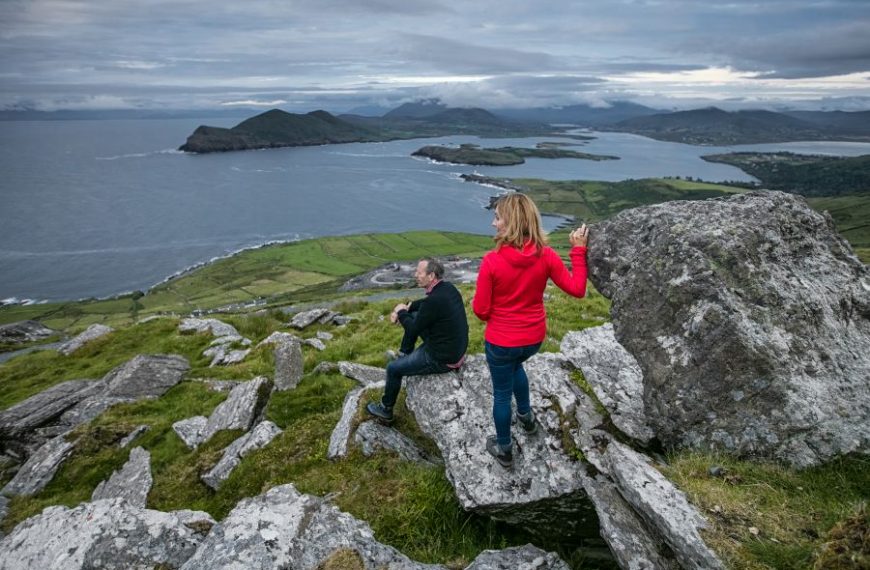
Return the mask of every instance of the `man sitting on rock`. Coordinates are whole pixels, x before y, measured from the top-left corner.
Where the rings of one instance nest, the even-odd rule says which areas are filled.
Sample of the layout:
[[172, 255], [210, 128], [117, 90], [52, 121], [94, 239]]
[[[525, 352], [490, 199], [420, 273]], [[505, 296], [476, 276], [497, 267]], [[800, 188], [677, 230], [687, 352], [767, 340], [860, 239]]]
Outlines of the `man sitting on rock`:
[[[387, 365], [386, 372], [386, 386], [381, 402], [370, 402], [366, 408], [368, 413], [388, 422], [394, 421], [393, 408], [396, 402], [404, 376], [442, 373], [457, 369], [463, 364], [468, 342], [468, 326], [464, 304], [460, 293], [451, 283], [443, 280], [444, 268], [440, 262], [432, 258], [424, 258], [419, 261], [415, 273], [416, 284], [425, 289], [426, 297], [408, 304], [398, 303], [391, 314], [391, 322], [402, 325], [404, 332], [399, 357]], [[423, 343], [415, 349], [417, 338], [423, 339]]]

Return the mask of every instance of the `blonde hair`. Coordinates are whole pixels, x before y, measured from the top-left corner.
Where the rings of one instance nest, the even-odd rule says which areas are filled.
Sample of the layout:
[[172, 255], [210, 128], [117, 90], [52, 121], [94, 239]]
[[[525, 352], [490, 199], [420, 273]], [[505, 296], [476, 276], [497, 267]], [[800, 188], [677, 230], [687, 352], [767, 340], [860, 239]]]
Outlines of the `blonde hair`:
[[527, 195], [520, 193], [511, 193], [503, 196], [497, 200], [494, 208], [496, 213], [504, 222], [504, 232], [493, 238], [497, 245], [497, 249], [506, 244], [521, 250], [526, 242], [531, 241], [535, 246], [539, 254], [548, 241], [542, 230], [542, 226], [540, 213], [534, 202]]

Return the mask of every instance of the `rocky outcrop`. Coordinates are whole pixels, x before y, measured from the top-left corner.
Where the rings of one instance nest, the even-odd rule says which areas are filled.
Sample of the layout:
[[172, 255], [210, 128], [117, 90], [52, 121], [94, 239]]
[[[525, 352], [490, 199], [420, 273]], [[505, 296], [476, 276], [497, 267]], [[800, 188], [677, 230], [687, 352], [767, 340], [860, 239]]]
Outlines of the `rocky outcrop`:
[[195, 448], [211, 439], [218, 431], [238, 429], [248, 431], [261, 414], [267, 402], [273, 386], [271, 381], [265, 377], [259, 377], [241, 384], [232, 389], [226, 400], [217, 406], [207, 421], [201, 415], [174, 423], [173, 428], [190, 448]]
[[326, 315], [331, 311], [325, 308], [316, 308], [300, 312], [294, 315], [288, 325], [299, 330], [306, 328]]
[[163, 512], [138, 508], [120, 498], [79, 504], [73, 508], [58, 506], [48, 507], [39, 514], [21, 523], [0, 542], [0, 570], [19, 570], [25, 568], [36, 568], [48, 570], [122, 569], [163, 567], [178, 568], [195, 553], [203, 538], [196, 529], [213, 525], [215, 521], [206, 513], [190, 511]]
[[129, 398], [135, 399], [160, 397], [170, 388], [176, 385], [183, 377], [189, 368], [189, 364], [185, 358], [175, 355], [138, 355], [126, 363], [110, 371], [102, 380], [108, 385], [104, 395], [108, 397]]
[[131, 505], [144, 508], [153, 482], [150, 465], [150, 453], [140, 446], [131, 450], [129, 458], [121, 470], [114, 472], [109, 479], [101, 482], [95, 489], [90, 500], [95, 501], [103, 499], [121, 498], [125, 500]]
[[521, 526], [542, 534], [555, 533], [561, 536], [591, 536], [597, 534], [598, 528], [594, 510], [583, 488], [583, 464], [578, 461], [575, 449], [566, 448], [565, 435], [571, 440], [576, 408], [585, 408], [584, 415], [599, 418], [591, 401], [570, 379], [569, 364], [558, 354], [538, 354], [528, 361], [526, 368], [531, 389], [531, 402], [542, 428], [536, 435], [529, 436], [521, 429], [514, 427], [514, 466], [509, 470], [502, 467], [485, 451], [485, 438], [493, 433], [491, 381], [483, 355], [470, 355], [460, 373], [405, 378], [407, 393], [406, 405], [413, 413], [422, 430], [435, 441], [443, 457], [448, 478], [453, 485], [459, 502], [464, 508]]
[[263, 421], [248, 433], [237, 439], [226, 448], [222, 457], [212, 469], [201, 477], [204, 483], [213, 489], [217, 490], [223, 482], [228, 478], [244, 457], [250, 453], [266, 446], [276, 437], [282, 433], [281, 429], [270, 421]]
[[0, 413], [0, 436], [4, 439], [20, 436], [57, 418], [68, 409], [87, 397], [105, 388], [95, 381], [89, 380], [71, 380], [51, 387], [5, 410]]
[[298, 385], [303, 375], [304, 367], [304, 359], [300, 343], [297, 341], [285, 341], [276, 343], [274, 350], [275, 374], [274, 373], [276, 390], [283, 391], [295, 389]]
[[645, 457], [617, 441], [611, 441], [606, 452], [609, 465], [609, 474], [616, 483], [621, 495], [645, 521], [655, 529], [670, 547], [681, 566], [687, 570], [713, 570], [725, 568], [701, 537], [698, 530], [706, 528], [707, 522], [678, 489], [660, 473], [649, 465]]
[[581, 331], [566, 333], [561, 343], [561, 352], [581, 371], [598, 399], [608, 412], [613, 424], [621, 431], [630, 437], [642, 443], [647, 443], [655, 436], [647, 421], [643, 399], [643, 377], [637, 361], [615, 339], [612, 323], [601, 326], [588, 328]]
[[74, 445], [67, 441], [64, 435], [58, 435], [41, 446], [20, 468], [13, 479], [2, 488], [2, 493], [9, 496], [16, 495], [31, 495], [40, 491], [51, 481], [60, 465], [73, 451]]
[[113, 332], [114, 328], [99, 324], [93, 324], [84, 331], [72, 339], [58, 347], [58, 352], [64, 355], [69, 356], [86, 344], [109, 333]]
[[234, 326], [215, 319], [184, 318], [177, 329], [181, 332], [210, 333], [216, 337], [209, 347], [202, 354], [211, 359], [210, 367], [240, 363], [250, 353], [250, 349], [233, 349], [232, 344], [248, 346], [252, 344], [250, 340], [241, 336]]
[[361, 446], [362, 451], [365, 456], [371, 456], [379, 450], [385, 450], [394, 452], [404, 459], [412, 462], [431, 465], [441, 464], [440, 460], [432, 457], [420, 448], [414, 441], [395, 429], [385, 426], [374, 420], [370, 420], [361, 423], [357, 428], [354, 438], [356, 443]]
[[360, 383], [363, 386], [372, 386], [385, 382], [386, 370], [382, 368], [345, 361], [338, 362], [338, 369], [341, 374]]
[[520, 547], [516, 547], [499, 550], [489, 550], [481, 552], [465, 570], [569, 570], [569, 566], [555, 554], [544, 551], [530, 544]]
[[322, 351], [326, 349], [326, 346], [324, 342], [318, 338], [308, 338], [303, 340], [303, 343], [316, 349], [319, 351]]
[[150, 429], [150, 425], [141, 425], [136, 427], [133, 431], [122, 439], [119, 443], [119, 448], [125, 448], [140, 435], [141, 435]]
[[182, 570], [211, 570], [215, 568], [240, 568], [269, 570], [273, 568], [313, 569], [341, 550], [352, 550], [361, 561], [364, 568], [401, 568], [406, 570], [443, 567], [416, 563], [393, 548], [375, 541], [370, 527], [317, 497], [300, 494], [291, 484], [273, 488], [261, 496], [242, 500], [220, 524], [214, 526], [197, 552], [182, 566]]
[[643, 372], [645, 408], [652, 428], [666, 446], [722, 450], [744, 456], [772, 457], [803, 468], [849, 452], [870, 452], [870, 274], [835, 230], [830, 218], [812, 211], [800, 197], [778, 192], [753, 192], [732, 197], [696, 202], [673, 202], [625, 211], [595, 227], [590, 243], [590, 278], [598, 290], [612, 299], [612, 315], [616, 338], [638, 361]]
[[7, 344], [19, 344], [43, 340], [59, 333], [52, 329], [45, 326], [37, 321], [31, 320], [27, 320], [1, 325], [0, 326], [0, 343]]
[[331, 434], [327, 452], [327, 458], [333, 460], [347, 455], [353, 420], [358, 410], [361, 398], [366, 391], [371, 388], [382, 388], [386, 385], [384, 380], [371, 384], [354, 388], [347, 394], [342, 406], [342, 416]]

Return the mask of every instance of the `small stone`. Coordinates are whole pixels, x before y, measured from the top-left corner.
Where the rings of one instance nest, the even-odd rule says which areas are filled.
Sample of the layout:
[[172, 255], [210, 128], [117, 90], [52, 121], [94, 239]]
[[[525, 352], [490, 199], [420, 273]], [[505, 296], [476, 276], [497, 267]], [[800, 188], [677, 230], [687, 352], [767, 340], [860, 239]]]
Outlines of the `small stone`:
[[319, 351], [323, 351], [326, 347], [324, 343], [320, 339], [316, 338], [308, 338], [303, 341], [303, 343], [309, 346], [313, 347]]
[[324, 341], [332, 340], [335, 336], [333, 334], [326, 331], [318, 331], [316, 334], [317, 338]]
[[708, 470], [709, 474], [714, 477], [721, 477], [725, 475], [727, 471], [724, 467], [716, 465], [712, 465]]

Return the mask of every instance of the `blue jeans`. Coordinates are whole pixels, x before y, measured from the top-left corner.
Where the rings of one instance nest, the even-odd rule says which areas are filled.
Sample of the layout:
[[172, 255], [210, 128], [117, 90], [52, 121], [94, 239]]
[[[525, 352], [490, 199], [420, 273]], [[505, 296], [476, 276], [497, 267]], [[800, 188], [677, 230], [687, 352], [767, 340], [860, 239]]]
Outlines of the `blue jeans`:
[[486, 341], [485, 346], [485, 354], [493, 385], [493, 416], [498, 444], [506, 446], [511, 444], [510, 426], [511, 422], [511, 400], [512, 396], [516, 398], [518, 413], [524, 415], [531, 412], [528, 379], [522, 364], [539, 350], [541, 343], [518, 347], [502, 347]]
[[436, 361], [425, 351], [425, 343], [409, 354], [389, 363], [386, 369], [386, 384], [381, 403], [387, 408], [391, 408], [395, 405], [401, 386], [403, 377], [407, 376], [443, 373], [450, 370], [445, 364]]

